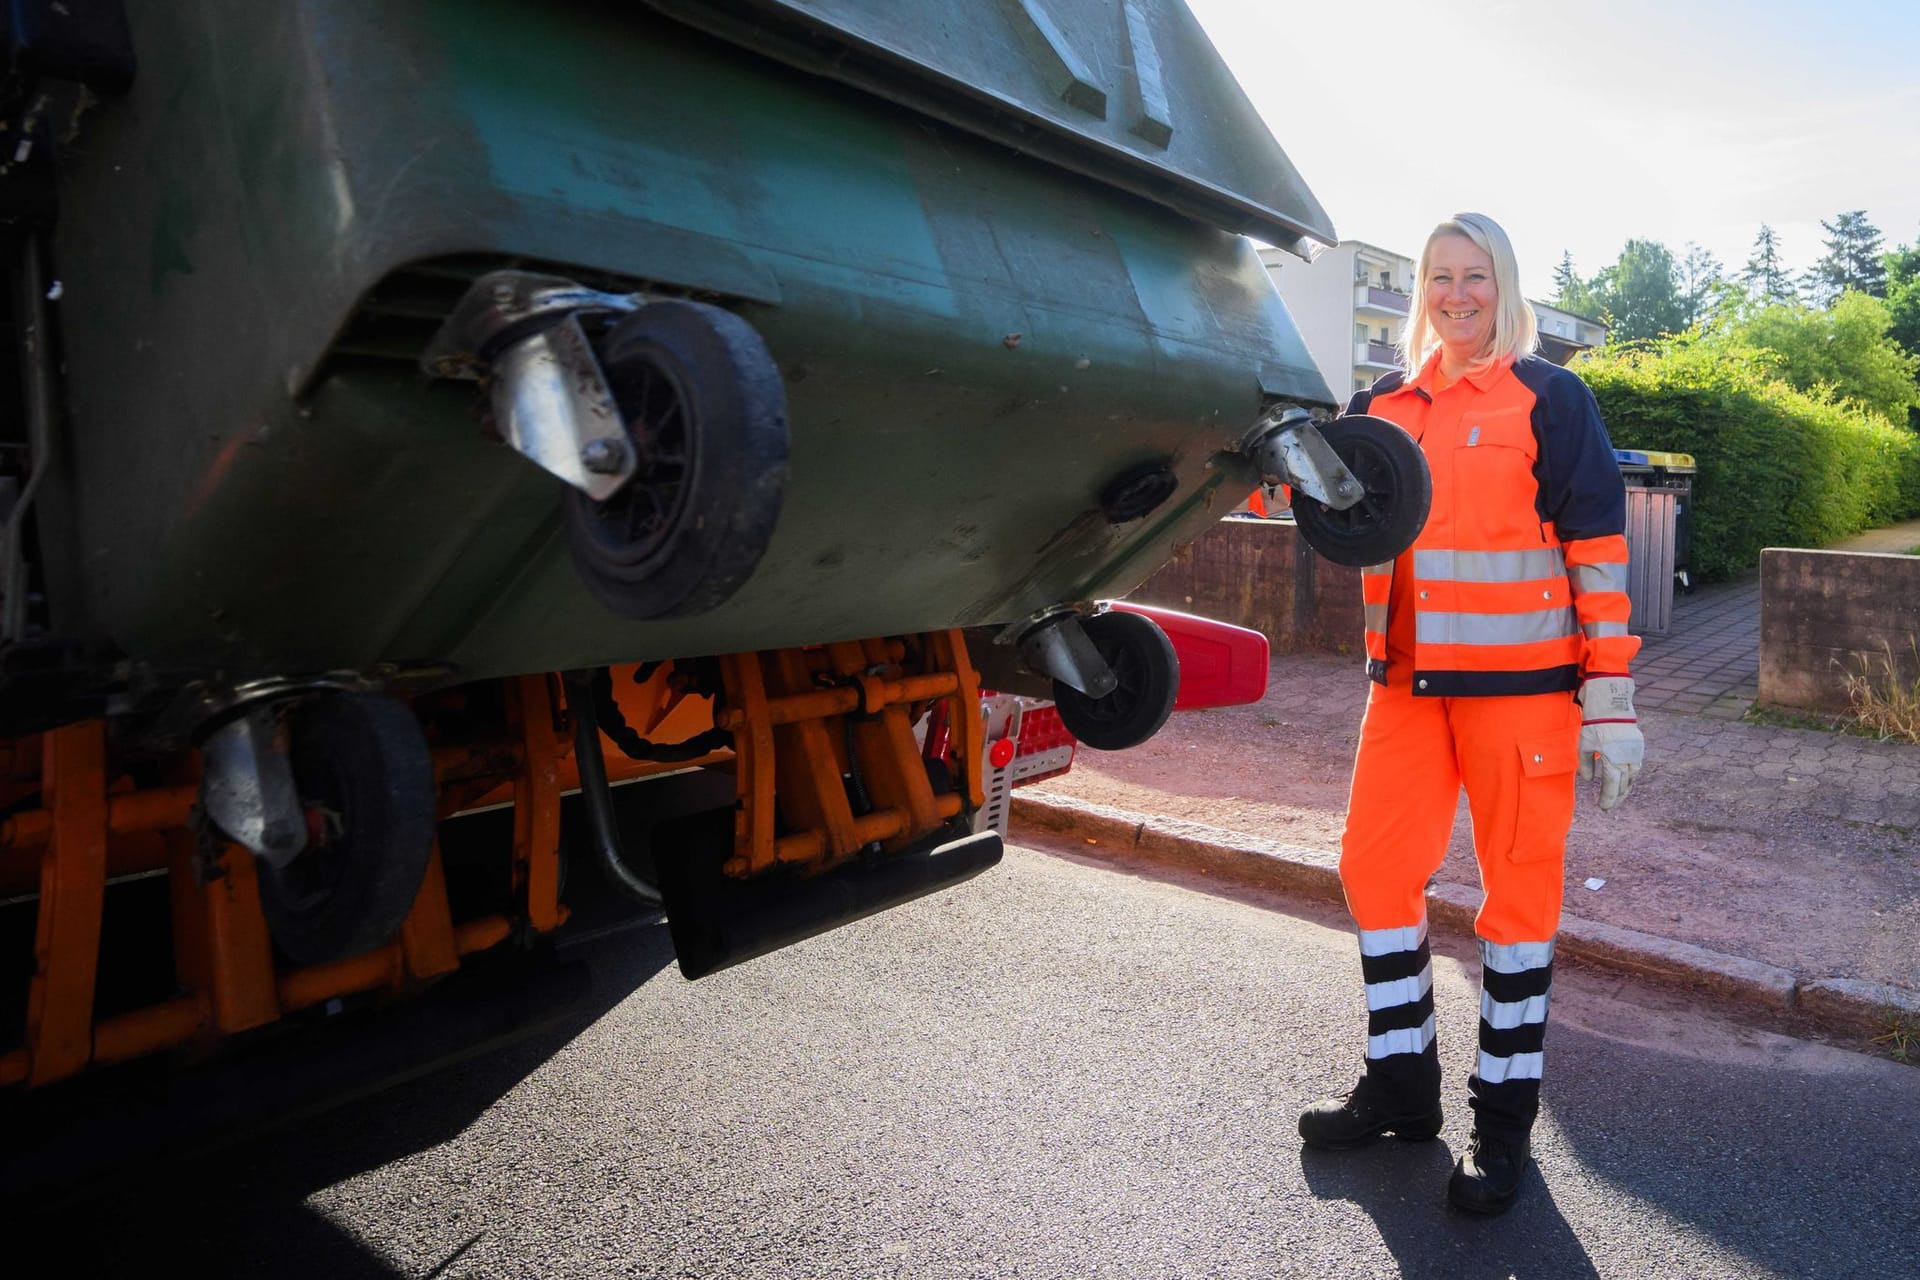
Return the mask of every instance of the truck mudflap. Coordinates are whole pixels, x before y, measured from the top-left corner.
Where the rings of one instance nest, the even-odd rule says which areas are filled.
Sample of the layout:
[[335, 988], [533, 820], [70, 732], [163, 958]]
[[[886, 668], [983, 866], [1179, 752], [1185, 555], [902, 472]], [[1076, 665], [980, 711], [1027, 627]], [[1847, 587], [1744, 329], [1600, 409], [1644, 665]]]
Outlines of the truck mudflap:
[[685, 978], [698, 978], [961, 882], [999, 863], [1004, 845], [997, 831], [969, 833], [962, 818], [947, 826], [902, 852], [886, 854], [875, 848], [831, 870], [811, 877], [787, 870], [746, 881], [725, 875], [721, 851], [676, 859], [664, 866], [661, 887], [678, 963]]

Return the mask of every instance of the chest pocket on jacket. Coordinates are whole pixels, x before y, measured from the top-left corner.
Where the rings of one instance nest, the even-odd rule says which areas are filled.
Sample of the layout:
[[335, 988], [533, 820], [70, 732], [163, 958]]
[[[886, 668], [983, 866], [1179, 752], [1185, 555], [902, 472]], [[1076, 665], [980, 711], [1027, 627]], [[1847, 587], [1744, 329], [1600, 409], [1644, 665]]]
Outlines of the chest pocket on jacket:
[[1536, 503], [1538, 487], [1533, 471], [1538, 449], [1526, 411], [1518, 408], [1466, 413], [1453, 457], [1458, 525], [1464, 537], [1461, 545], [1489, 549], [1522, 549], [1542, 541]]

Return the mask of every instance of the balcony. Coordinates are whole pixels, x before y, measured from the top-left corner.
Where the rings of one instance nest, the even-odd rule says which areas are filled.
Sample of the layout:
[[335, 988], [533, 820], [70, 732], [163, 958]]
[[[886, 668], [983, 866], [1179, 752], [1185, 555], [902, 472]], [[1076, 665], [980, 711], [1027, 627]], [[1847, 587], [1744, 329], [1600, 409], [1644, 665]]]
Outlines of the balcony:
[[1400, 316], [1405, 316], [1409, 313], [1410, 300], [1406, 293], [1365, 282], [1356, 282], [1354, 304], [1356, 309]]
[[1393, 344], [1374, 341], [1356, 342], [1354, 362], [1356, 367], [1389, 370], [1399, 367], [1398, 353]]

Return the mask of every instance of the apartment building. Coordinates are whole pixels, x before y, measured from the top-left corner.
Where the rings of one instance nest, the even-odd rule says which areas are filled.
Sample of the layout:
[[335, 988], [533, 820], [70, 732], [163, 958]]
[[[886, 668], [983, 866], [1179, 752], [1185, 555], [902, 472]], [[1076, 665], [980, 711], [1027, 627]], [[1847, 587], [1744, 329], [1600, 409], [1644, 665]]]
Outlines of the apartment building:
[[1301, 333], [1310, 354], [1334, 394], [1342, 399], [1398, 366], [1397, 349], [1408, 312], [1415, 260], [1360, 241], [1344, 241], [1322, 252], [1311, 264], [1275, 249], [1262, 248], [1259, 252]]
[[1607, 326], [1596, 320], [1543, 303], [1532, 302], [1540, 332], [1540, 355], [1562, 366], [1581, 352], [1604, 344], [1609, 330]]
[[[1368, 387], [1382, 374], [1399, 367], [1399, 345], [1408, 313], [1416, 263], [1414, 259], [1361, 241], [1342, 241], [1309, 263], [1275, 249], [1262, 248], [1259, 253], [1303, 337], [1317, 367], [1337, 397]], [[1592, 319], [1537, 302], [1533, 305], [1541, 332], [1540, 355], [1564, 365], [1575, 353], [1605, 343], [1607, 327]]]

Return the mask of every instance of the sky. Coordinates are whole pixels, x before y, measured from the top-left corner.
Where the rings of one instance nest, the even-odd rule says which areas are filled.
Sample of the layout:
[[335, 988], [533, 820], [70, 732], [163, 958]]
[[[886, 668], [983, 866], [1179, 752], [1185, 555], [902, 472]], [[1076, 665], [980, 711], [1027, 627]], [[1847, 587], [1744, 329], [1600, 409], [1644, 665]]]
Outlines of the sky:
[[1762, 222], [1778, 232], [1787, 266], [1797, 274], [1823, 254], [1821, 221], [1862, 208], [1890, 247], [1920, 241], [1920, 0], [1585, 0], [1371, 0], [1355, 5], [1262, 0], [1187, 0], [1341, 236], [1416, 256], [1433, 225], [1459, 209], [1488, 213], [1510, 233], [1529, 297], [1552, 298], [1552, 272], [1567, 251], [1584, 278], [1613, 263], [1629, 238], [1659, 240], [1679, 258], [1694, 241], [1735, 272], [1747, 261]]

